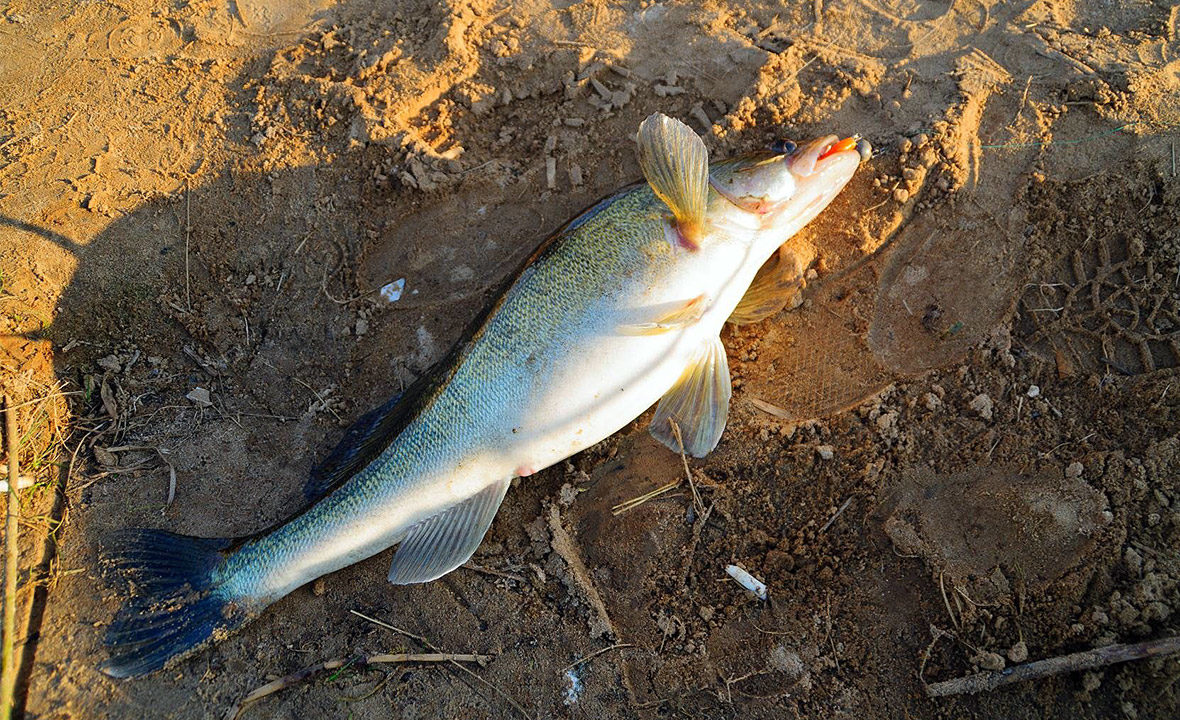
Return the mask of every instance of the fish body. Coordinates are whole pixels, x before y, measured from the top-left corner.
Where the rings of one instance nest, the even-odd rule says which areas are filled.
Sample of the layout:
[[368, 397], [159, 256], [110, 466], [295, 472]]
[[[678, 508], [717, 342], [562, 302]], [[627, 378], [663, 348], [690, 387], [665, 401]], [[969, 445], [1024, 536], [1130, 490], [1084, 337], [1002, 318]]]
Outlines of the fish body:
[[[424, 582], [442, 575], [466, 561], [482, 539], [513, 478], [530, 475], [610, 436], [659, 401], [652, 431], [668, 445], [701, 456], [713, 448], [723, 428], [729, 399], [729, 375], [718, 333], [743, 299], [767, 257], [824, 208], [850, 178], [861, 158], [847, 143], [828, 136], [792, 153], [771, 152], [708, 166], [703, 143], [683, 125], [655, 115], [642, 125], [638, 142], [648, 183], [634, 185], [606, 198], [564, 226], [535, 254], [473, 333], [411, 398], [402, 401], [402, 419], [389, 425], [389, 411], [366, 417], [333, 454], [345, 459], [338, 486], [303, 513], [266, 534], [240, 542], [192, 539], [154, 531], [133, 531], [112, 563], [147, 584], [153, 592], [128, 602], [107, 633], [113, 656], [102, 668], [114, 676], [133, 676], [153, 671], [257, 615], [266, 606], [313, 579], [398, 544], [389, 580], [396, 583]], [[684, 434], [673, 445], [669, 417]]]

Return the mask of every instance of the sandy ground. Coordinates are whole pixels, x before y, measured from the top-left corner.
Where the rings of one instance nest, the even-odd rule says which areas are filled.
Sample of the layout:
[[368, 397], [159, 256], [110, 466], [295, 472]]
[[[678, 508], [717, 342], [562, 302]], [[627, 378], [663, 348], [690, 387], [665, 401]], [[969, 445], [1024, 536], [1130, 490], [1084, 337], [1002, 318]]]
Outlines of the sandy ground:
[[[52, 3], [36, 0], [0, 6], [0, 360], [28, 433], [20, 459], [39, 484], [26, 492], [21, 602], [24, 712], [32, 718], [217, 717], [268, 679], [335, 657], [424, 647], [348, 612], [353, 609], [423, 636], [441, 650], [494, 654], [487, 667], [385, 666], [328, 673], [248, 707], [242, 717], [460, 718], [1175, 717], [1180, 701], [1180, 660], [1173, 656], [1051, 677], [974, 696], [927, 699], [923, 683], [1109, 644], [1156, 639], [1180, 633], [1180, 190], [1174, 156], [1180, 116], [1178, 9], [1143, 0], [690, 2], [298, 1]], [[298, 509], [302, 479], [351, 421], [430, 367], [544, 235], [601, 195], [639, 177], [631, 138], [640, 120], [657, 109], [693, 124], [716, 156], [830, 132], [863, 134], [879, 151], [842, 195], [796, 242], [816, 253], [815, 272], [797, 308], [724, 334], [735, 381], [733, 415], [718, 450], [691, 468], [706, 514], [684, 486], [617, 517], [611, 507], [683, 476], [680, 459], [648, 438], [643, 418], [600, 445], [518, 484], [469, 568], [421, 587], [387, 585], [388, 552], [295, 592], [230, 639], [148, 679], [115, 683], [94, 670], [119, 596], [99, 578], [96, 551], [104, 532], [134, 525], [223, 537], [260, 529]], [[770, 586], [768, 602], [755, 601], [723, 573], [728, 562], [742, 565]], [[393, 303], [376, 290], [402, 278], [406, 291]]]

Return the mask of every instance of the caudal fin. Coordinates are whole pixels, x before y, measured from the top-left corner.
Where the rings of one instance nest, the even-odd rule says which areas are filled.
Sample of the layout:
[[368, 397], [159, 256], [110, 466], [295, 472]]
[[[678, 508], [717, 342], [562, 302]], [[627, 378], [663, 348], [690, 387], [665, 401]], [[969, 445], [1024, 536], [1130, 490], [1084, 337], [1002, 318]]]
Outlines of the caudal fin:
[[105, 542], [103, 564], [128, 582], [130, 596], [111, 623], [104, 639], [111, 657], [98, 668], [106, 674], [116, 678], [138, 677], [158, 670], [221, 637], [253, 617], [224, 590], [220, 576], [231, 540], [218, 538], [198, 538], [156, 530], [137, 529], [120, 532]]

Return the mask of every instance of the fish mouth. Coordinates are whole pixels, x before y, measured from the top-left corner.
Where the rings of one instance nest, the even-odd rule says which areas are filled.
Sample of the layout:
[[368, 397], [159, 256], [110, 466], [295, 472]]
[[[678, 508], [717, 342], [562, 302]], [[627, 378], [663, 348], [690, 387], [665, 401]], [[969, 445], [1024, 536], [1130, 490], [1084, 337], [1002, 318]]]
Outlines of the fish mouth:
[[871, 158], [872, 148], [868, 141], [855, 135], [841, 139], [835, 135], [829, 135], [817, 139], [800, 148], [791, 162], [791, 170], [796, 176], [805, 177], [813, 174], [837, 158], [849, 158], [856, 157], [857, 164]]

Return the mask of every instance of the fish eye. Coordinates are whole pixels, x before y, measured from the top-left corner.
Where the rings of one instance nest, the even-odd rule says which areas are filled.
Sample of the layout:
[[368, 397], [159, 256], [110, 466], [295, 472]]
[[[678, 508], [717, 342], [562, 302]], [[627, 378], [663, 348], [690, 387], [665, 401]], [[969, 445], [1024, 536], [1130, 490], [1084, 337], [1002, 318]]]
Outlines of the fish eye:
[[779, 139], [773, 142], [770, 146], [771, 151], [781, 155], [788, 155], [796, 151], [797, 147], [796, 143], [789, 140]]

